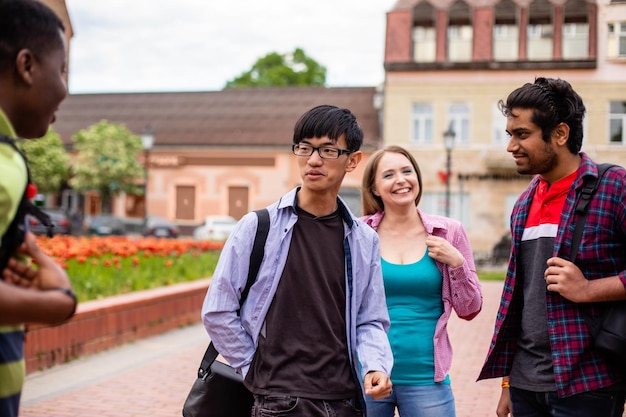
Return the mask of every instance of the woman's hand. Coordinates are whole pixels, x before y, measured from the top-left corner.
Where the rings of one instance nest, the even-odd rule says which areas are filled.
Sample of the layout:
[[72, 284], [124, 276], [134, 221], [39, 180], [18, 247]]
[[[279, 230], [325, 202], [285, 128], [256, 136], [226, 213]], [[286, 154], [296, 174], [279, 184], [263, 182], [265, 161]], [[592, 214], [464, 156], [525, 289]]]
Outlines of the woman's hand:
[[429, 235], [425, 242], [428, 248], [428, 253], [430, 257], [453, 268], [457, 268], [463, 264], [465, 260], [461, 252], [446, 240], [440, 237]]

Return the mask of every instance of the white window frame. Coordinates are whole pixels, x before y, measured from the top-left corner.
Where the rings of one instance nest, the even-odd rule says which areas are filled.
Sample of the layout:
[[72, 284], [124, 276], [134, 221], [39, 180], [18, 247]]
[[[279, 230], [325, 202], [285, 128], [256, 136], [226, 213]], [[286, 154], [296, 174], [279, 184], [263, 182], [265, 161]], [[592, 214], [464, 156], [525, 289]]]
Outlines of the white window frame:
[[608, 26], [607, 31], [608, 35], [607, 42], [607, 57], [612, 58], [618, 58], [622, 59], [626, 58], [626, 21], [617, 21], [613, 22], [608, 22]]
[[508, 135], [506, 132], [506, 126], [507, 120], [500, 109], [497, 100], [492, 107], [492, 143], [500, 145], [507, 144], [509, 139]]
[[471, 110], [470, 105], [466, 102], [453, 102], [448, 106], [446, 127], [451, 125], [455, 133], [455, 144], [464, 145], [470, 144], [471, 132]]
[[432, 103], [428, 102], [413, 102], [411, 110], [411, 131], [410, 142], [413, 144], [433, 144], [434, 107]]
[[[471, 211], [469, 193], [452, 186], [450, 196], [450, 217], [458, 220], [464, 225], [466, 229], [470, 229], [470, 213]], [[427, 213], [435, 214], [445, 216], [445, 202], [446, 196], [445, 192], [432, 192], [424, 191], [419, 204], [420, 209]]]
[[[626, 144], [626, 99], [619, 101], [616, 100], [609, 103], [608, 137], [607, 139], [608, 143], [612, 145], [622, 145]], [[622, 103], [623, 111], [619, 112], [615, 111], [614, 105], [619, 104], [617, 103]], [[621, 137], [619, 141], [613, 141], [612, 138], [613, 135], [620, 135]]]

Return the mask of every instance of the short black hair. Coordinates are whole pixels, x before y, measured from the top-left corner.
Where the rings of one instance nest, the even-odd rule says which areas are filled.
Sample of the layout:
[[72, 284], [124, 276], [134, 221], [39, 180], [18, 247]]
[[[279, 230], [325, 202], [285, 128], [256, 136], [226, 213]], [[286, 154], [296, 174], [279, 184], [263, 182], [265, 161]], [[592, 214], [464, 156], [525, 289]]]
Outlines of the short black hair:
[[502, 99], [499, 103], [499, 108], [506, 117], [511, 116], [513, 108], [528, 109], [533, 110], [531, 121], [542, 129], [542, 139], [549, 143], [553, 129], [560, 123], [568, 124], [570, 130], [567, 144], [569, 152], [576, 154], [581, 150], [583, 138], [583, 121], [586, 110], [582, 99], [566, 80], [540, 77], [535, 79], [534, 83], [528, 83], [510, 93], [505, 103]]
[[59, 41], [59, 30], [64, 32], [65, 28], [61, 20], [51, 8], [36, 0], [0, 0], [0, 73], [9, 70], [14, 63], [19, 51], [23, 49], [29, 49], [36, 57], [40, 57], [46, 50], [54, 49], [62, 46]]
[[320, 138], [326, 136], [333, 141], [337, 141], [344, 133], [347, 149], [352, 152], [358, 151], [363, 143], [363, 132], [354, 115], [350, 110], [330, 105], [321, 105], [313, 108], [304, 113], [295, 124], [294, 130], [293, 143], [298, 144], [303, 140], [309, 138]]

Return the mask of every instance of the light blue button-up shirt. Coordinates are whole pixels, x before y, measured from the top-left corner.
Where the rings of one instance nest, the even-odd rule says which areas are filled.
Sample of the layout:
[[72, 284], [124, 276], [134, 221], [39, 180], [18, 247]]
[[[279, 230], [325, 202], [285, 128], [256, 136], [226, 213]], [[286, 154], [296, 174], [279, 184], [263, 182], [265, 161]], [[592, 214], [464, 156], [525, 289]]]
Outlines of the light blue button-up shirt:
[[[294, 225], [298, 218], [295, 209], [298, 187], [268, 207], [271, 225], [265, 247], [265, 255], [256, 280], [238, 316], [240, 296], [246, 284], [252, 247], [257, 228], [258, 220], [255, 213], [249, 213], [242, 218], [224, 245], [202, 308], [202, 320], [213, 343], [222, 356], [245, 377], [253, 358], [266, 315], [277, 289], [288, 255]], [[374, 230], [353, 216], [339, 198], [340, 211], [344, 220], [344, 243], [346, 264], [346, 331], [351, 362], [357, 376], [360, 371], [362, 376], [371, 371], [382, 371], [390, 375], [393, 359], [387, 335], [389, 320], [381, 271], [378, 236]]]

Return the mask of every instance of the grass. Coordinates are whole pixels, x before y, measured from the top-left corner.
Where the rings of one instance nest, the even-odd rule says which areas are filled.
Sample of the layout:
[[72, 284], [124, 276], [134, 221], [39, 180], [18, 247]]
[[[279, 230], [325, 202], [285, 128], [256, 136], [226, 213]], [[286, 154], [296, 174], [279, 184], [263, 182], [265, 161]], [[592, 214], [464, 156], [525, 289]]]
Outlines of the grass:
[[479, 280], [482, 281], [503, 281], [505, 277], [506, 273], [506, 271], [502, 270], [504, 271], [479, 271], [477, 272]]

